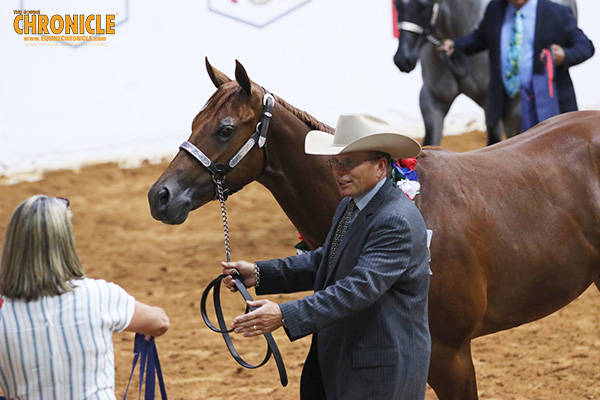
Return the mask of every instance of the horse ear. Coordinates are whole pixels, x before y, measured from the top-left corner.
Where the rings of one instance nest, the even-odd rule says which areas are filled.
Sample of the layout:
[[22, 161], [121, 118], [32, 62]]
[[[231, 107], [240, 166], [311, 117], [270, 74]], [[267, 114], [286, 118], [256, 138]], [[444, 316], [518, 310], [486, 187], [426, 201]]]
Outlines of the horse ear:
[[231, 79], [225, 75], [225, 74], [213, 67], [212, 66], [209, 62], [207, 57], [205, 57], [205, 62], [208, 74], [209, 74], [211, 80], [215, 86], [217, 88], [218, 88], [223, 84], [231, 81]]
[[238, 83], [249, 96], [251, 93], [251, 82], [244, 67], [242, 65], [237, 59], [236, 61], [236, 68], [235, 72], [236, 80]]

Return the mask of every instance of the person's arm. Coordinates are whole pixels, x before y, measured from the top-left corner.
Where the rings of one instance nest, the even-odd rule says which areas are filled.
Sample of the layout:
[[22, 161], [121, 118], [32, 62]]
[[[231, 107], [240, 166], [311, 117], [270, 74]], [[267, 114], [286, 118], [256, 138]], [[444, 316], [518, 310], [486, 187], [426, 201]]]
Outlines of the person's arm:
[[[593, 45], [590, 40], [577, 25], [577, 23], [569, 8], [565, 16], [565, 21], [564, 28], [567, 39], [566, 45], [562, 46], [563, 54], [563, 60], [562, 64], [567, 68], [581, 63], [593, 56], [595, 50]], [[556, 49], [552, 49], [553, 59], [555, 55]]]
[[248, 302], [251, 307], [260, 307], [251, 312], [235, 318], [232, 325], [236, 333], [242, 333], [246, 336], [254, 336], [270, 332], [282, 326], [285, 317], [286, 332], [291, 340], [295, 340], [318, 331], [334, 322], [350, 316], [370, 306], [395, 284], [408, 274], [412, 250], [412, 242], [406, 239], [412, 236], [411, 228], [404, 216], [398, 213], [384, 215], [371, 229], [369, 244], [362, 252], [357, 263], [346, 277], [325, 288], [307, 297], [280, 304], [267, 300]]
[[130, 323], [124, 331], [140, 333], [149, 336], [160, 336], [166, 333], [170, 325], [169, 319], [165, 312], [162, 308], [150, 306], [136, 300], [135, 304], [134, 313]]
[[[301, 299], [293, 300], [279, 305], [286, 324], [288, 336], [292, 341], [318, 331], [335, 322], [353, 315], [375, 303], [393, 285], [410, 276], [411, 259], [413, 250], [411, 238], [414, 233], [405, 216], [398, 212], [382, 215], [371, 225], [367, 241], [356, 264], [348, 275], [325, 288]], [[246, 314], [245, 322], [249, 320], [256, 311]]]
[[[233, 292], [237, 290], [232, 276], [238, 273], [242, 276], [245, 287], [255, 287], [257, 295], [285, 293], [292, 293], [300, 291], [313, 290], [316, 274], [323, 255], [324, 249], [321, 247], [315, 250], [283, 259], [276, 259], [251, 263], [243, 260], [232, 262], [221, 262], [222, 274], [227, 275], [222, 281], [229, 290]], [[259, 285], [255, 284], [257, 283], [256, 277], [260, 279]]]
[[498, 18], [492, 14], [497, 11], [492, 9], [489, 3], [483, 18], [475, 30], [468, 34], [453, 40], [453, 44], [452, 51], [458, 50], [467, 55], [475, 54], [483, 51], [488, 50], [486, 35], [487, 29], [487, 24], [490, 18]]

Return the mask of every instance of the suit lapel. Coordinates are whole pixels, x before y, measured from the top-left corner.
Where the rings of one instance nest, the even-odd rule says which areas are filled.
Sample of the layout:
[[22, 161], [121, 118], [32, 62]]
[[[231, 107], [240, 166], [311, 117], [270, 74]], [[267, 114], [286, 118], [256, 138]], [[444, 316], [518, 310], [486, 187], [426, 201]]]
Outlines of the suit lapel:
[[[393, 187], [387, 180], [384, 184], [367, 205], [356, 217], [350, 226], [339, 246], [331, 266], [326, 268], [327, 272], [325, 282], [325, 286], [330, 282], [338, 266], [341, 255], [343, 255], [348, 244], [356, 234], [362, 230], [362, 228], [368, 221], [372, 215], [379, 207]], [[339, 218], [337, 220], [339, 223]]]

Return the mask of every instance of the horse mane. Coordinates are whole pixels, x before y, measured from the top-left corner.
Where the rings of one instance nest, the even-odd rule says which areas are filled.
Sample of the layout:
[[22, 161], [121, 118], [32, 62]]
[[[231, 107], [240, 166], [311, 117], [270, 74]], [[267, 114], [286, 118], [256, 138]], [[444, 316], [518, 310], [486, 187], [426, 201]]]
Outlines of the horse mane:
[[289, 111], [312, 129], [327, 132], [333, 134], [335, 131], [335, 129], [324, 123], [318, 120], [311, 115], [306, 112], [295, 107], [288, 103], [277, 95], [273, 94], [277, 102], [282, 106]]
[[[301, 110], [290, 104], [277, 95], [273, 94], [276, 101], [278, 103], [282, 106], [289, 111], [312, 129], [327, 132], [331, 134], [335, 134], [335, 129], [328, 125], [318, 120], [311, 115], [305, 111]], [[428, 146], [423, 150], [439, 150], [444, 151], [444, 149], [438, 146]], [[426, 157], [426, 153], [422, 151], [416, 157]]]

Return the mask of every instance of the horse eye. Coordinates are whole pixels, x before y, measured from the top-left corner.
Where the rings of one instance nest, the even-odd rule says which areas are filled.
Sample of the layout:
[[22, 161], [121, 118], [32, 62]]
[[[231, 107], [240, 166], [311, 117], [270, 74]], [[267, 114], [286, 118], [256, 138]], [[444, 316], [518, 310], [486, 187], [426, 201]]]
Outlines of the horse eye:
[[228, 125], [224, 126], [217, 132], [218, 136], [224, 139], [228, 139], [232, 137], [235, 132], [235, 127], [231, 125]]

